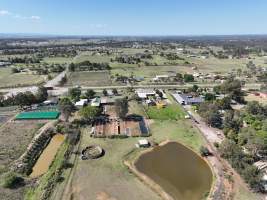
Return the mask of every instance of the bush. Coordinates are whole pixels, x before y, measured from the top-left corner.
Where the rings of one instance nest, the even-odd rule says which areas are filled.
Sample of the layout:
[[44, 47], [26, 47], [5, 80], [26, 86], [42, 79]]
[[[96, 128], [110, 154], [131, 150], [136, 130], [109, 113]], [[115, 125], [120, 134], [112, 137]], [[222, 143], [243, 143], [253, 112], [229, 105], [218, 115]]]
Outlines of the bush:
[[9, 172], [5, 174], [4, 174], [2, 179], [1, 182], [1, 186], [3, 186], [5, 188], [14, 188], [15, 186], [23, 181], [24, 180], [15, 173], [13, 172]]
[[206, 157], [204, 156], [209, 156], [210, 154], [209, 150], [207, 150], [209, 149], [203, 146], [200, 147], [200, 152], [201, 156]]
[[214, 146], [217, 148], [219, 148], [219, 143], [218, 142], [214, 142]]

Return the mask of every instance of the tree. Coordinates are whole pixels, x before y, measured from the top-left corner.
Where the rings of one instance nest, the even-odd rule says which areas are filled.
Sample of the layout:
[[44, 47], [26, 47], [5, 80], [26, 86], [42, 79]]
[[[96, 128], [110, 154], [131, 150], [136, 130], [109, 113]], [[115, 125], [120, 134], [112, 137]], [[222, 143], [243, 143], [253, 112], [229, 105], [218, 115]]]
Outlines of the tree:
[[73, 104], [70, 100], [69, 98], [64, 98], [60, 100], [59, 105], [59, 109], [63, 115], [65, 119], [65, 121], [68, 121], [69, 117], [74, 110], [74, 108], [75, 108]]
[[36, 100], [36, 99], [32, 92], [28, 91], [24, 93], [19, 93], [13, 98], [15, 98], [14, 102], [15, 100], [15, 104], [20, 106], [21, 107], [25, 106], [29, 106], [37, 101]]
[[214, 94], [210, 93], [206, 93], [204, 98], [206, 102], [207, 101], [213, 101], [217, 98], [216, 97]]
[[106, 96], [108, 95], [108, 93], [106, 89], [103, 90], [103, 95]]
[[192, 87], [192, 91], [194, 92], [198, 92], [197, 91], [199, 88], [199, 86], [194, 84]]
[[125, 98], [121, 98], [123, 99], [117, 99], [115, 102], [115, 108], [117, 115], [121, 118], [125, 118], [128, 112], [128, 100]]
[[118, 95], [118, 92], [116, 88], [115, 87], [112, 91], [112, 92], [114, 95]]
[[36, 96], [36, 100], [37, 102], [41, 102], [45, 101], [48, 97], [48, 93], [46, 88], [42, 86], [40, 88], [39, 86]]
[[20, 71], [16, 68], [12, 68], [11, 71], [13, 73], [19, 73]]
[[222, 84], [221, 84], [219, 88], [221, 93], [226, 94], [232, 99], [238, 102], [239, 103], [244, 103], [244, 94], [242, 90], [242, 85], [241, 81], [237, 80], [233, 78], [229, 78], [229, 79]]
[[81, 116], [86, 119], [92, 119], [99, 115], [101, 112], [99, 108], [98, 107], [86, 106], [87, 107], [83, 107], [79, 112], [80, 116]]
[[90, 89], [89, 89], [85, 92], [85, 96], [89, 99], [91, 99], [95, 96], [96, 92], [94, 90]]
[[1, 185], [5, 188], [13, 188], [18, 184], [20, 184], [23, 180], [22, 178], [15, 173], [13, 172], [6, 172], [8, 173], [4, 174], [3, 179], [1, 181]]
[[76, 71], [75, 70], [75, 64], [73, 63], [72, 62], [69, 66], [69, 70], [72, 72]]
[[251, 165], [246, 165], [246, 166], [242, 172], [242, 175], [244, 179], [254, 191], [258, 192], [263, 191], [263, 188], [261, 182], [262, 174], [255, 166]]
[[81, 93], [81, 89], [79, 88], [70, 88], [68, 92], [71, 99], [75, 101], [78, 101], [80, 98]]
[[223, 110], [227, 110], [232, 109], [231, 104], [231, 97], [227, 97], [229, 96], [225, 97], [221, 99], [216, 101], [216, 103], [219, 107], [219, 108]]
[[193, 82], [194, 80], [194, 76], [191, 74], [184, 74], [184, 81], [187, 82]]
[[222, 124], [222, 120], [221, 116], [219, 112], [218, 106], [212, 103], [206, 102], [199, 104], [199, 108], [198, 110], [199, 114], [203, 117], [206, 123], [211, 126], [214, 127], [220, 128]]

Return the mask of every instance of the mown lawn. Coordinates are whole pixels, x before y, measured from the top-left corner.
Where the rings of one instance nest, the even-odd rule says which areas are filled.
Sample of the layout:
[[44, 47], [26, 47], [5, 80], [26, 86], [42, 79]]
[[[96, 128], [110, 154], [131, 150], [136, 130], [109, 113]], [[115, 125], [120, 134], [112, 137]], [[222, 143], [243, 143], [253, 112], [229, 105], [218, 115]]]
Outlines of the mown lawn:
[[181, 107], [179, 105], [175, 104], [170, 104], [172, 105], [169, 105], [165, 108], [158, 109], [156, 106], [151, 106], [146, 108], [147, 115], [152, 119], [163, 120], [176, 120], [183, 119], [185, 114]]

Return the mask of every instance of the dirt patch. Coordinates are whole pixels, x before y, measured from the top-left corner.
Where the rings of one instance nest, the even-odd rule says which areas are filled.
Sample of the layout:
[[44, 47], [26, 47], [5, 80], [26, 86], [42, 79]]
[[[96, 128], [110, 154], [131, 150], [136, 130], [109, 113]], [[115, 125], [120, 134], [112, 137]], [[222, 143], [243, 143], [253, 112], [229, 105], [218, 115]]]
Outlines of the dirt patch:
[[98, 193], [96, 199], [99, 200], [118, 200], [116, 198], [110, 197], [107, 193], [103, 192], [99, 192], [101, 193]]

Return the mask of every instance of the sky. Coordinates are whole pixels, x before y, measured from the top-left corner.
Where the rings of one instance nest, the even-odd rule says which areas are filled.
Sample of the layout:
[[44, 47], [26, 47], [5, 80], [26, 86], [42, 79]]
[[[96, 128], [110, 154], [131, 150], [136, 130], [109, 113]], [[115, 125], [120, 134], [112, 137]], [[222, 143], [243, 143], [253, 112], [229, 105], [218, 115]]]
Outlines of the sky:
[[142, 35], [216, 35], [249, 34], [267, 34], [267, 0], [0, 0], [0, 33], [30, 33], [47, 34], [70, 35]]

